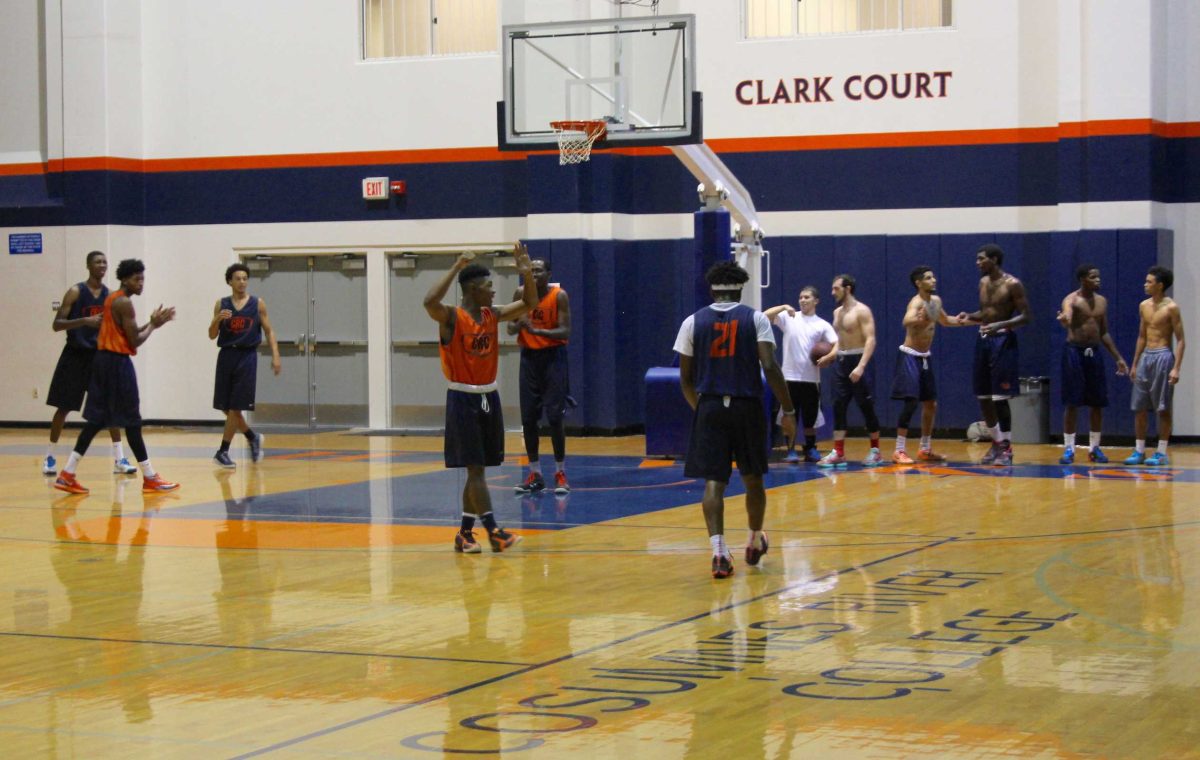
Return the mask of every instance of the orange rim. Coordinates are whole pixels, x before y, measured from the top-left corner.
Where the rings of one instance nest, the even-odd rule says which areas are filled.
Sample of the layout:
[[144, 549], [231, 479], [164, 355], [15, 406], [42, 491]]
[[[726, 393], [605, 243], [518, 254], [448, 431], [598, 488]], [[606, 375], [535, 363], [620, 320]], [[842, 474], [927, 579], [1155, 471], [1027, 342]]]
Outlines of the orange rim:
[[562, 121], [551, 121], [550, 126], [557, 131], [569, 131], [582, 132], [593, 138], [603, 137], [606, 131], [606, 123], [602, 120], [566, 120]]

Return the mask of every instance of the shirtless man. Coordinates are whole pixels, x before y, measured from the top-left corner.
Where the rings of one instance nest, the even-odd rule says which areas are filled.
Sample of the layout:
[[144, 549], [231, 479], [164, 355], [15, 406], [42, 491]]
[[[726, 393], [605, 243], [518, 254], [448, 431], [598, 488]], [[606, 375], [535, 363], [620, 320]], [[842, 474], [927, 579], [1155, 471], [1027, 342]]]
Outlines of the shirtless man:
[[[1133, 385], [1131, 407], [1135, 414], [1135, 451], [1123, 462], [1128, 465], [1167, 466], [1167, 448], [1172, 424], [1171, 405], [1174, 387], [1178, 382], [1185, 351], [1184, 328], [1178, 304], [1164, 294], [1173, 285], [1173, 272], [1165, 267], [1156, 266], [1149, 268], [1143, 290], [1149, 297], [1139, 305], [1140, 327], [1130, 374]], [[1156, 452], [1149, 457], [1145, 457], [1145, 444], [1148, 428], [1148, 412], [1152, 407], [1157, 411], [1159, 440]], [[1172, 338], [1177, 346], [1172, 351]]]
[[921, 265], [910, 272], [910, 280], [917, 292], [908, 303], [903, 321], [906, 334], [904, 342], [898, 349], [891, 398], [904, 402], [897, 424], [896, 446], [891, 460], [897, 465], [911, 465], [916, 462], [906, 453], [906, 441], [910, 420], [919, 402], [922, 407], [921, 436], [918, 460], [924, 462], [944, 462], [946, 457], [932, 450], [931, 438], [937, 405], [937, 393], [931, 358], [931, 348], [937, 324], [959, 327], [965, 323], [958, 318], [946, 315], [940, 296], [935, 294], [937, 282], [931, 267]]
[[1075, 275], [1080, 288], [1064, 297], [1057, 319], [1067, 330], [1067, 341], [1063, 346], [1061, 399], [1064, 406], [1064, 450], [1059, 464], [1072, 464], [1074, 460], [1077, 408], [1082, 405], [1090, 407], [1089, 461], [1103, 463], [1110, 461], [1100, 447], [1103, 410], [1108, 404], [1106, 371], [1100, 350], [1101, 344], [1115, 360], [1117, 375], [1127, 375], [1128, 368], [1108, 331], [1106, 298], [1098, 293], [1101, 279], [1099, 269], [1089, 263], [1077, 267]]
[[997, 244], [985, 244], [977, 250], [976, 265], [982, 276], [979, 287], [980, 309], [972, 313], [960, 312], [957, 319], [980, 325], [974, 356], [974, 391], [979, 401], [981, 411], [992, 435], [992, 445], [979, 464], [1012, 465], [1010, 398], [1019, 394], [1017, 337], [1013, 329], [1031, 322], [1031, 315], [1023, 284], [1015, 277], [1002, 270], [1004, 254]]
[[870, 437], [870, 450], [862, 465], [869, 467], [878, 466], [882, 461], [879, 449], [880, 428], [874, 407], [872, 379], [864, 373], [876, 347], [875, 324], [870, 308], [855, 298], [856, 279], [847, 273], [835, 277], [832, 286], [832, 294], [838, 305], [834, 312], [833, 326], [838, 338], [833, 405], [834, 411], [834, 448], [817, 465], [826, 468], [847, 466], [844, 449], [849, 401], [853, 398], [861, 411]]

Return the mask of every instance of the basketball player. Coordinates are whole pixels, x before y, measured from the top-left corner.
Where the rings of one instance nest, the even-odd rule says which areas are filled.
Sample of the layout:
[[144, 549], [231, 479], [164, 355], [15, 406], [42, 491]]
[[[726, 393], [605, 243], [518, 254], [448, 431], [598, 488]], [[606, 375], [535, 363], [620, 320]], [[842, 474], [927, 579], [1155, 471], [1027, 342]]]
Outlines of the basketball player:
[[[799, 316], [796, 309], [786, 303], [764, 311], [765, 316], [782, 331], [782, 369], [789, 391], [789, 397], [798, 416], [797, 422], [802, 424], [805, 440], [803, 460], [796, 450], [794, 437], [787, 440], [788, 451], [785, 460], [790, 463], [821, 461], [817, 450], [815, 428], [820, 406], [820, 369], [829, 366], [837, 357], [837, 336], [831, 325], [815, 313], [819, 298], [815, 286], [805, 285], [798, 295]], [[814, 364], [811, 355], [813, 346], [820, 341], [828, 342], [833, 347]]]
[[[473, 262], [474, 254], [466, 253], [460, 256], [444, 276], [430, 288], [423, 301], [424, 308], [439, 327], [439, 347], [443, 371], [448, 381], [444, 451], [446, 468], [466, 468], [467, 476], [462, 495], [463, 510], [460, 531], [456, 533], [454, 547], [460, 553], [481, 553], [481, 547], [472, 534], [476, 518], [482, 520], [493, 552], [500, 552], [515, 545], [522, 537], [499, 527], [492, 512], [490, 496], [485, 478], [485, 466], [499, 466], [504, 458], [504, 428], [496, 378], [498, 366], [498, 322], [517, 319], [538, 304], [537, 289], [526, 247], [519, 240], [513, 248], [517, 269], [523, 280], [523, 300], [493, 308], [494, 292], [489, 269]], [[462, 291], [461, 307], [441, 303], [456, 277]]]
[[259, 462], [263, 457], [263, 436], [250, 429], [242, 411], [253, 411], [255, 402], [258, 348], [265, 334], [272, 353], [272, 370], [277, 377], [281, 370], [281, 361], [275, 335], [270, 322], [265, 301], [248, 293], [249, 268], [241, 263], [234, 263], [226, 269], [225, 278], [231, 289], [231, 295], [220, 299], [215, 304], [213, 318], [208, 328], [209, 339], [216, 339], [220, 348], [216, 368], [213, 406], [226, 414], [221, 446], [213, 457], [215, 464], [231, 470], [235, 465], [228, 452], [235, 432], [241, 432], [249, 443], [252, 462]]
[[[1173, 272], [1165, 267], [1156, 266], [1149, 268], [1143, 290], [1149, 297], [1139, 305], [1139, 332], [1130, 376], [1133, 381], [1131, 407], [1135, 413], [1135, 451], [1123, 462], [1128, 465], [1166, 466], [1168, 462], [1167, 449], [1172, 426], [1172, 407], [1173, 389], [1178, 382], [1185, 352], [1185, 340], [1183, 322], [1178, 304], [1164, 294], [1173, 285]], [[1151, 408], [1157, 411], [1159, 440], [1156, 452], [1149, 457], [1145, 457], [1145, 444], [1148, 428], [1148, 412]]]
[[937, 389], [931, 361], [931, 349], [937, 324], [960, 327], [963, 323], [958, 318], [946, 316], [941, 298], [936, 293], [937, 280], [930, 267], [922, 265], [910, 271], [910, 281], [918, 292], [909, 300], [903, 320], [906, 335], [904, 342], [898, 349], [891, 398], [903, 401], [903, 406], [897, 422], [897, 437], [892, 462], [901, 465], [916, 464], [906, 451], [906, 440], [910, 421], [919, 403], [922, 407], [921, 434], [918, 460], [924, 462], [945, 462], [945, 457], [932, 450], [931, 438], [937, 406]]
[[980, 325], [974, 356], [973, 385], [983, 415], [992, 437], [992, 445], [979, 464], [1005, 466], [1012, 464], [1010, 399], [1019, 394], [1017, 328], [1030, 322], [1031, 316], [1023, 284], [1015, 277], [1002, 270], [1004, 254], [999, 245], [987, 244], [979, 248], [976, 255], [976, 265], [982, 276], [979, 285], [980, 310], [972, 313], [963, 312], [957, 315], [959, 320]]
[[715, 263], [705, 275], [714, 303], [683, 320], [673, 349], [680, 355], [680, 381], [683, 394], [694, 411], [684, 475], [705, 480], [703, 511], [712, 549], [711, 577], [725, 579], [735, 572], [724, 534], [724, 494], [732, 471], [731, 462], [736, 460], [743, 482], [750, 535], [745, 551], [746, 564], [753, 566], [769, 551], [763, 524], [766, 502], [763, 476], [767, 471], [767, 423], [763, 412], [761, 368], [783, 408], [782, 426], [786, 437], [794, 438], [796, 430], [795, 409], [791, 404], [786, 381], [774, 358], [775, 340], [768, 319], [761, 313], [738, 302], [748, 274], [732, 260]]
[[876, 348], [875, 324], [870, 308], [855, 298], [856, 280], [850, 274], [842, 274], [833, 279], [832, 294], [838, 305], [834, 312], [833, 326], [838, 336], [838, 349], [836, 357], [834, 396], [834, 449], [817, 463], [824, 468], [847, 466], [844, 449], [847, 426], [847, 412], [850, 400], [854, 399], [863, 416], [870, 439], [870, 450], [862, 465], [868, 467], [878, 466], [882, 461], [879, 449], [880, 427], [874, 407], [872, 378], [864, 374]]
[[[569, 384], [567, 346], [571, 331], [570, 303], [566, 291], [549, 283], [550, 271], [545, 260], [531, 260], [531, 272], [536, 285], [538, 304], [527, 315], [509, 323], [507, 329], [510, 335], [517, 334], [521, 346], [519, 379], [522, 426], [525, 447], [529, 463], [529, 472], [525, 480], [514, 488], [516, 493], [527, 494], [544, 490], [545, 484], [540, 465], [539, 425], [544, 411], [549, 426], [555, 461], [555, 494], [562, 495], [569, 493], [570, 487], [565, 472], [565, 438], [563, 418], [568, 402]], [[522, 297], [519, 290], [514, 296], [514, 302]]]
[[75, 479], [75, 471], [96, 433], [104, 427], [124, 427], [127, 439], [143, 473], [143, 493], [154, 493], [175, 490], [179, 484], [166, 481], [155, 472], [149, 460], [142, 434], [142, 424], [136, 375], [131, 358], [153, 332], [174, 318], [175, 308], [158, 306], [152, 313], [149, 322], [139, 328], [131, 298], [144, 292], [145, 266], [140, 260], [126, 259], [119, 263], [117, 274], [121, 289], [109, 294], [103, 305], [103, 315], [97, 340], [98, 350], [94, 361], [83, 415], [87, 423], [81, 432], [72, 453], [55, 482], [55, 488], [73, 494], [85, 494], [89, 491]]
[[1105, 463], [1109, 461], [1100, 446], [1104, 406], [1108, 405], [1106, 369], [1100, 351], [1101, 345], [1114, 358], [1117, 375], [1127, 375], [1128, 369], [1108, 330], [1106, 298], [1098, 293], [1101, 281], [1099, 269], [1089, 263], [1078, 267], [1075, 274], [1079, 288], [1063, 299], [1057, 318], [1067, 331], [1067, 340], [1063, 347], [1061, 400], [1064, 406], [1063, 434], [1064, 450], [1059, 462], [1066, 465], [1074, 463], [1077, 408], [1084, 405], [1090, 408], [1090, 421], [1088, 455], [1090, 462]]
[[[67, 415], [82, 408], [90, 377], [91, 367], [96, 351], [96, 341], [104, 303], [110, 291], [102, 282], [108, 266], [105, 253], [91, 250], [85, 258], [89, 275], [88, 279], [73, 286], [65, 293], [52, 324], [53, 331], [67, 331], [66, 342], [57, 364], [46, 399], [47, 405], [57, 408], [51, 422], [50, 437], [42, 469], [44, 475], [56, 475], [58, 451], [57, 446]], [[109, 430], [112, 443], [113, 472], [117, 474], [134, 474], [138, 469], [130, 464], [124, 453], [119, 428], [114, 427]]]

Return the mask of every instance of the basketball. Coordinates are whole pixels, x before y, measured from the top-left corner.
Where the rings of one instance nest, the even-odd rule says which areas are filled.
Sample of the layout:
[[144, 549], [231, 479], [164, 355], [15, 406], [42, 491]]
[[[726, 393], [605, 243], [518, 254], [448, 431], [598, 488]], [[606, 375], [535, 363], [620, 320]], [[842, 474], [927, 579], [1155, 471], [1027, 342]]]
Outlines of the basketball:
[[833, 345], [827, 341], [823, 340], [817, 340], [812, 346], [810, 350], [810, 358], [813, 364], [816, 364], [818, 360], [828, 354], [832, 350]]

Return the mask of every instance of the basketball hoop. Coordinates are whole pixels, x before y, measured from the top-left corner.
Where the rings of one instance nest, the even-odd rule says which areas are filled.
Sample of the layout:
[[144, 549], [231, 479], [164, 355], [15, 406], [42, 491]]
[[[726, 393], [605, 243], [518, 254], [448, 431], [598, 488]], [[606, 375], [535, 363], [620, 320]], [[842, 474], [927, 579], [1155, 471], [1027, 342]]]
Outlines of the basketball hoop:
[[606, 122], [602, 120], [576, 120], [572, 121], [555, 121], [550, 123], [557, 136], [560, 152], [560, 165], [567, 165], [578, 164], [589, 160], [593, 144], [599, 139], [603, 139], [606, 133]]

